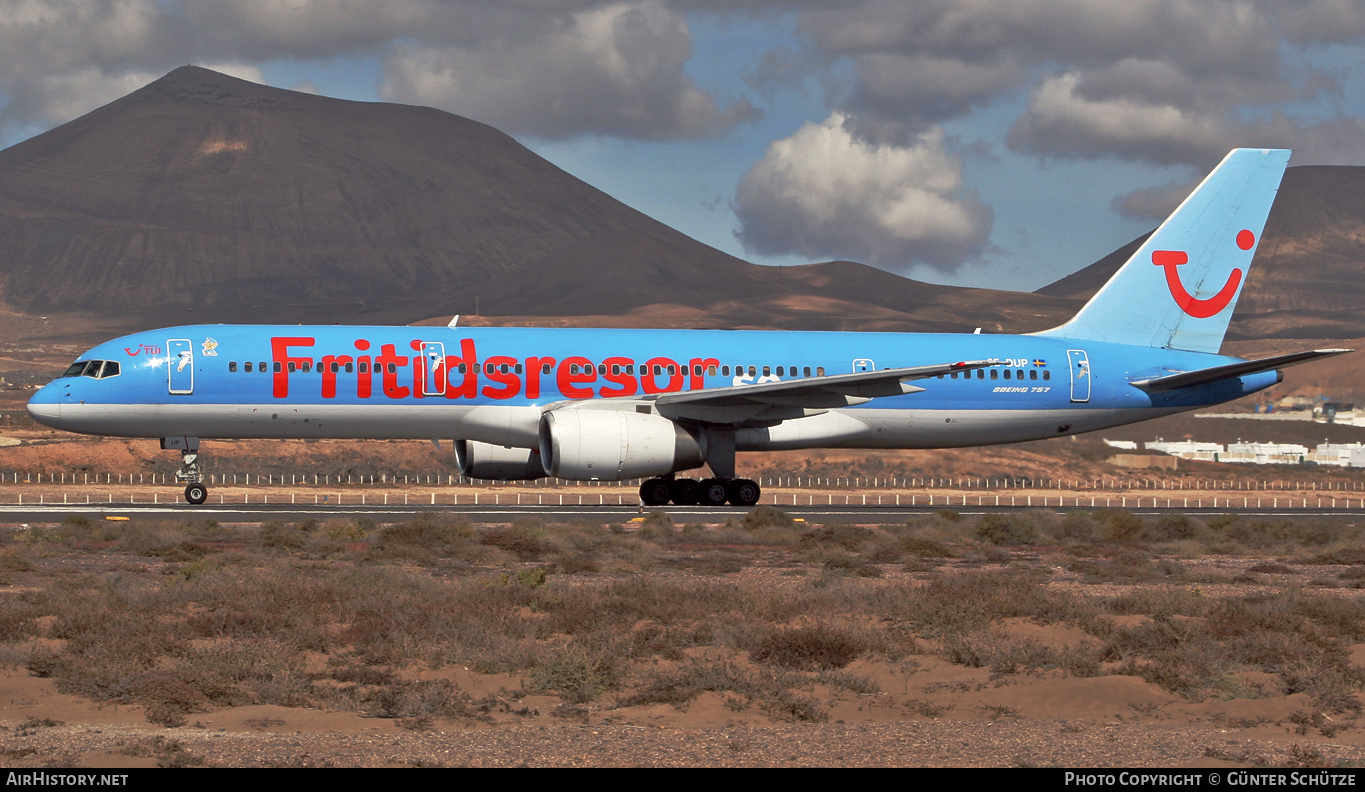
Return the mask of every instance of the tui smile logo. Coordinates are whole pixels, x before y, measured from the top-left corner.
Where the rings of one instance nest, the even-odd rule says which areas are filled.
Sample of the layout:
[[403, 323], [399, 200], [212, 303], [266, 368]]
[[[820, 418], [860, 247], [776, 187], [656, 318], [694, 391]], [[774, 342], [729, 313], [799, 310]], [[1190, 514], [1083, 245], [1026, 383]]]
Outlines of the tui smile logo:
[[[1177, 305], [1187, 314], [1196, 318], [1210, 318], [1226, 308], [1236, 294], [1243, 276], [1242, 268], [1234, 268], [1222, 288], [1212, 297], [1205, 299], [1196, 298], [1188, 292], [1180, 278], [1178, 267], [1188, 263], [1188, 255], [1182, 251], [1157, 250], [1152, 253], [1153, 264], [1164, 269], [1167, 285]], [[1255, 245], [1255, 235], [1249, 230], [1244, 229], [1237, 234], [1236, 243], [1242, 251], [1250, 250]]]

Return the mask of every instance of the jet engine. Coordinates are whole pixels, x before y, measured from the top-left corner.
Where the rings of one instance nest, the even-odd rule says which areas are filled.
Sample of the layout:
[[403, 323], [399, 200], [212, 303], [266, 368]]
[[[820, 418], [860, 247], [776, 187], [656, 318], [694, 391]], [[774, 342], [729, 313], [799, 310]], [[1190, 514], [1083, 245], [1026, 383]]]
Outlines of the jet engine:
[[619, 480], [662, 475], [701, 466], [705, 458], [704, 433], [694, 434], [673, 421], [658, 415], [616, 410], [563, 409], [547, 412], [542, 416], [539, 433], [541, 461], [548, 475], [571, 480]]
[[546, 473], [541, 463], [538, 449], [507, 447], [463, 439], [454, 441], [455, 458], [462, 475], [469, 478], [499, 480], [531, 480], [545, 477]]

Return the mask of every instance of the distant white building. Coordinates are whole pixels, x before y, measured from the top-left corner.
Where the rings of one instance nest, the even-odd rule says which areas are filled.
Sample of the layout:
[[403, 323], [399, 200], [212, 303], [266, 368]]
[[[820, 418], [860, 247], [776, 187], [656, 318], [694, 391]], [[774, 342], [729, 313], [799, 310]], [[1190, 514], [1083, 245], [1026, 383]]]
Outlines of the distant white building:
[[1126, 450], [1137, 450], [1137, 445], [1136, 441], [1128, 441], [1103, 439], [1103, 442], [1107, 445], [1116, 448]]
[[1229, 444], [1220, 461], [1253, 464], [1297, 464], [1306, 461], [1308, 457], [1308, 447], [1296, 444], [1252, 443], [1240, 442]]
[[1143, 446], [1148, 450], [1152, 450], [1187, 459], [1197, 459], [1211, 461], [1218, 461], [1224, 450], [1222, 444], [1199, 442], [1191, 440], [1167, 441], [1159, 438], [1155, 441], [1147, 442]]
[[1365, 467], [1365, 445], [1359, 442], [1351, 444], [1334, 444], [1325, 442], [1319, 445], [1308, 455], [1308, 459], [1322, 465], [1331, 465], [1347, 467]]

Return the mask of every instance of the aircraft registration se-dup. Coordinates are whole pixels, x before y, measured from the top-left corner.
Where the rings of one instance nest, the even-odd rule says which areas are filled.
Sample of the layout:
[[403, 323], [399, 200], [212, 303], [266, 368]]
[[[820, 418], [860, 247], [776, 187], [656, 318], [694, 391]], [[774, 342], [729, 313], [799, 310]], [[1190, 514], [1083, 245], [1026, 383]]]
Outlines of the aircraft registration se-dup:
[[[181, 451], [186, 500], [201, 504], [208, 494], [198, 462], [201, 438], [379, 438], [452, 439], [461, 473], [483, 479], [645, 480], [639, 491], [644, 504], [752, 505], [760, 499], [759, 485], [736, 475], [736, 452], [804, 448], [935, 448], [1007, 443], [1087, 432], [1232, 400], [1280, 382], [1282, 367], [1350, 350], [1314, 350], [1248, 361], [1218, 354], [1290, 154], [1287, 150], [1234, 149], [1074, 318], [1057, 328], [1027, 335], [753, 331], [305, 326], [186, 326], [138, 333], [95, 346], [31, 398], [27, 410], [41, 423], [67, 431], [110, 436], [160, 438], [163, 448]], [[700, 481], [675, 475], [706, 465], [711, 476]]]

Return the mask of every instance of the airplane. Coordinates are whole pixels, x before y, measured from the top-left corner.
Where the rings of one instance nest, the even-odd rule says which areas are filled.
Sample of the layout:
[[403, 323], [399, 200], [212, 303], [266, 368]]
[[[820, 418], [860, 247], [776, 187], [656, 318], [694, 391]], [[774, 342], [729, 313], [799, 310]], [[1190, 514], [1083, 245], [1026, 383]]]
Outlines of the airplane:
[[[738, 451], [823, 448], [897, 449], [977, 446], [1079, 434], [1229, 401], [1280, 383], [1286, 366], [1351, 351], [1325, 348], [1246, 361], [1218, 354], [1287, 163], [1288, 150], [1234, 149], [1071, 320], [1050, 330], [1023, 335], [704, 330], [487, 328], [436, 327], [197, 325], [135, 333], [95, 346], [31, 398], [27, 411], [45, 426], [86, 434], [160, 439], [163, 449], [180, 451], [186, 502], [200, 505], [208, 495], [199, 461], [200, 440], [268, 438], [390, 438], [452, 440], [459, 471], [470, 478], [505, 480], [560, 479], [612, 481], [643, 479], [639, 495], [644, 505], [754, 505], [762, 496], [758, 483], [735, 475]], [[706, 466], [710, 475], [700, 480], [676, 474]]]

